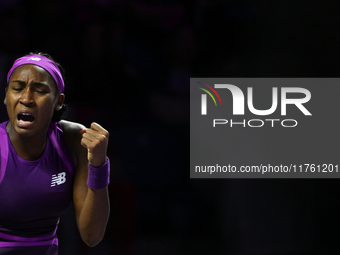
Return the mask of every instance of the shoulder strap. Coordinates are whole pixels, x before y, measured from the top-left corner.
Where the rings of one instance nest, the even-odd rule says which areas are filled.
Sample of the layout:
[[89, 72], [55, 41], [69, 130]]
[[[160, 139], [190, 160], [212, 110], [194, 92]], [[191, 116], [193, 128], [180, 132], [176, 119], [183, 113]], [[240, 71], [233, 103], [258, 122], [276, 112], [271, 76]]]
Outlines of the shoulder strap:
[[6, 127], [7, 122], [5, 122], [0, 124], [0, 184], [4, 176], [7, 165], [8, 157], [8, 141]]
[[53, 122], [51, 122], [48, 132], [48, 135], [52, 144], [57, 151], [59, 155], [65, 164], [71, 174], [73, 175], [73, 168], [69, 160], [61, 146], [60, 141], [62, 139], [58, 139], [63, 133], [62, 129], [57, 125]]

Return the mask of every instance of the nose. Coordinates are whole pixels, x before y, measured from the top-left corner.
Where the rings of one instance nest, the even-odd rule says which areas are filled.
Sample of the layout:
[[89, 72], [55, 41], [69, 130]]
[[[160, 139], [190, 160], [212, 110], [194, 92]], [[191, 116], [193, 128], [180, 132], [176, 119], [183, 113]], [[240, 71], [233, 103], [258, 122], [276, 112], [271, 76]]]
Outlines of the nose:
[[26, 106], [30, 106], [34, 105], [34, 97], [32, 92], [34, 92], [30, 89], [28, 85], [22, 92], [20, 99], [20, 103], [25, 105]]

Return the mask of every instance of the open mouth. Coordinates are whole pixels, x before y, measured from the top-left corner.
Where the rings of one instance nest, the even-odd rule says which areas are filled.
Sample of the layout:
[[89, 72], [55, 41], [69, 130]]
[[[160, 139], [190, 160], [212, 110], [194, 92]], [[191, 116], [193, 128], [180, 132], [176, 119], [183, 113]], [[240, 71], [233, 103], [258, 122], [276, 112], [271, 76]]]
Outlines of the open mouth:
[[28, 113], [19, 113], [17, 117], [18, 121], [21, 123], [30, 123], [34, 121], [34, 116]]

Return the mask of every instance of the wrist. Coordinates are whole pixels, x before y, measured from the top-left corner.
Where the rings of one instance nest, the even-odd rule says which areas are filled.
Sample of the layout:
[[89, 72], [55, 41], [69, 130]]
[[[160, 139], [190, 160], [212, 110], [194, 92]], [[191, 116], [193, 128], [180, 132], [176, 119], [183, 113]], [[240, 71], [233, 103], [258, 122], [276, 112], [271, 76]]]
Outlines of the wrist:
[[95, 168], [98, 168], [105, 164], [107, 162], [108, 158], [106, 155], [105, 157], [104, 157], [100, 159], [96, 158], [89, 160], [89, 165], [90, 165]]
[[105, 163], [98, 167], [96, 167], [92, 166], [89, 162], [88, 167], [89, 169], [87, 183], [88, 187], [94, 190], [98, 190], [107, 187], [110, 181], [110, 162], [108, 157], [106, 157], [106, 159]]

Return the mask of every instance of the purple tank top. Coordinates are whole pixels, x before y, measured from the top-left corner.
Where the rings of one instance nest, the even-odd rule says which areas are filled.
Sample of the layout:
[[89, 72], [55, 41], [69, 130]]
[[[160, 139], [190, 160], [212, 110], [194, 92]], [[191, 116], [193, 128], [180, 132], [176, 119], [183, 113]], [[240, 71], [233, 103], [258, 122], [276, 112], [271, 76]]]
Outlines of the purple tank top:
[[58, 240], [56, 236], [56, 232], [60, 215], [64, 213], [70, 204], [72, 199], [72, 189], [74, 164], [69, 152], [59, 123], [51, 123], [48, 131], [46, 147], [42, 156], [37, 161], [27, 161], [18, 156], [13, 147], [6, 131], [6, 124], [9, 122], [0, 123], [0, 255], [5, 254], [39, 254], [54, 255], [58, 253]]

